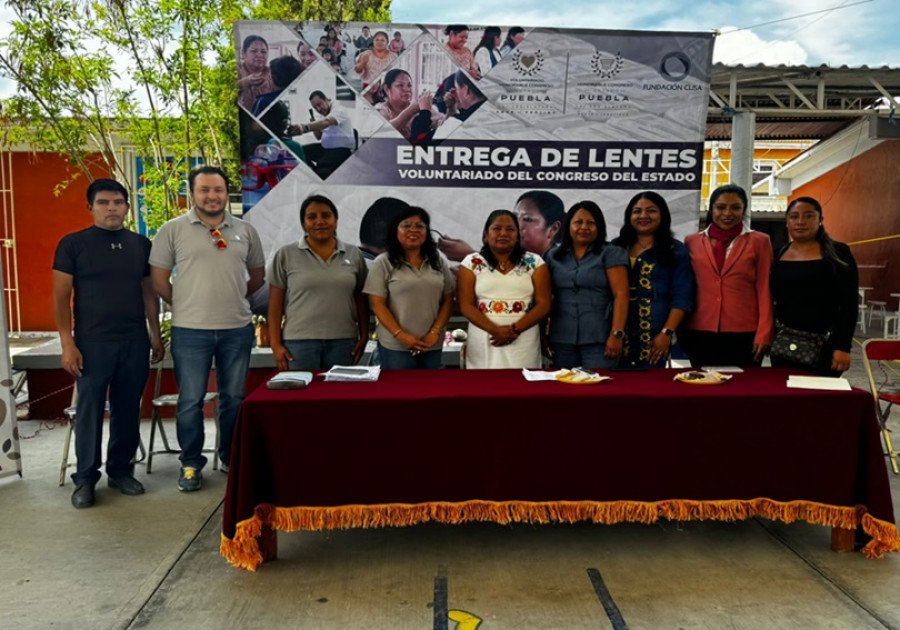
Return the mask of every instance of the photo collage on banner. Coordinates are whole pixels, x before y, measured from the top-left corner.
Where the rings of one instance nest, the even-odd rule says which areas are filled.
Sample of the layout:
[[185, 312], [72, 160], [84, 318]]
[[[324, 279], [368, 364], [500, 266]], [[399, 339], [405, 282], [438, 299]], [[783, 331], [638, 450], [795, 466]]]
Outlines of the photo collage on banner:
[[582, 200], [594, 200], [604, 211], [610, 239], [618, 233], [627, 201], [640, 190], [655, 190], [667, 198], [678, 238], [696, 230], [712, 49], [712, 34], [483, 26], [244, 21], [235, 25], [241, 124], [242, 185], [245, 217], [259, 229], [267, 254], [302, 236], [298, 206], [309, 194], [325, 194], [339, 207], [338, 237], [373, 257], [382, 251], [384, 228], [398, 208], [415, 204], [431, 213], [433, 234], [442, 252], [453, 262], [480, 247], [483, 222], [491, 211], [502, 207], [520, 214], [524, 246], [541, 254], [561, 237], [558, 231], [565, 209]]

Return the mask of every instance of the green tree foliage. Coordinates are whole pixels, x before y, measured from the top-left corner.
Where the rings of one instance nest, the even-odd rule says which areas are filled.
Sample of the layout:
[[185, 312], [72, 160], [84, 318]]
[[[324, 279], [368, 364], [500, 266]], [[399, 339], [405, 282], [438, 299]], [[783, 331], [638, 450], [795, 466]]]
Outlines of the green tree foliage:
[[[143, 174], [139, 192], [148, 226], [153, 229], [181, 210], [180, 197], [192, 160], [220, 164], [237, 176], [239, 135], [236, 101], [236, 58], [231, 35], [233, 22], [245, 19], [389, 21], [389, 0], [361, 0], [357, 2], [261, 0], [6, 0], [14, 15], [9, 36], [0, 41], [0, 74], [17, 82], [17, 94], [1, 103], [6, 142], [25, 143], [37, 151], [54, 151], [66, 155], [79, 173], [91, 179], [92, 156], [99, 155], [106, 170], [125, 183], [130, 180], [123, 154], [142, 158]], [[71, 181], [56, 182], [59, 189]]]

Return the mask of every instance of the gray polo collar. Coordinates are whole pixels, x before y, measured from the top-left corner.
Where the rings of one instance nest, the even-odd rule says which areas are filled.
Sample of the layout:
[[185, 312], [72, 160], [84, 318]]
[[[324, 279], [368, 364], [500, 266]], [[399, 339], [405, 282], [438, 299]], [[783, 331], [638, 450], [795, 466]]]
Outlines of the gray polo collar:
[[[195, 207], [191, 207], [191, 208], [187, 214], [188, 220], [192, 223], [198, 223], [204, 225], [206, 225], [200, 218], [196, 211]], [[227, 209], [226, 209], [223, 216], [223, 225], [225, 226], [232, 227], [231, 216]]]
[[[307, 240], [307, 236], [305, 236], [298, 240], [298, 248], [307, 250], [311, 249]], [[345, 243], [340, 240], [336, 238], [336, 250], [342, 254], [346, 253], [347, 249]]]

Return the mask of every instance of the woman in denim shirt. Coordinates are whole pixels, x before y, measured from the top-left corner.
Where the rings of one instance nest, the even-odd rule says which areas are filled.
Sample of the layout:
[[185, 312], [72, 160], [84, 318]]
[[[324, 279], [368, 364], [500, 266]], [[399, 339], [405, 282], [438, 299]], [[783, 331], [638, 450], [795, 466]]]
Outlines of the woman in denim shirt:
[[615, 367], [622, 352], [628, 305], [627, 255], [621, 248], [606, 242], [606, 224], [600, 208], [592, 201], [582, 201], [571, 207], [567, 213], [562, 227], [563, 241], [544, 255], [552, 278], [553, 300], [549, 326], [549, 341], [554, 366], [558, 368], [584, 367], [589, 368], [606, 368]]
[[626, 207], [619, 237], [612, 242], [627, 250], [631, 264], [629, 276], [630, 292], [627, 334], [623, 363], [626, 367], [663, 367], [670, 352], [674, 333], [685, 316], [693, 308], [694, 279], [689, 253], [684, 245], [673, 237], [671, 229], [671, 215], [665, 199], [657, 193], [648, 191], [636, 194]]

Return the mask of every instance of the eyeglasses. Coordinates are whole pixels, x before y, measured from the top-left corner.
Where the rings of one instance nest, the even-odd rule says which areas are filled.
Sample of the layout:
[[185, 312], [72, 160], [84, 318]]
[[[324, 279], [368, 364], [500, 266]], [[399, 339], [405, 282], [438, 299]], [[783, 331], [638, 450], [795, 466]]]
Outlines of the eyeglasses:
[[401, 223], [398, 227], [403, 230], [408, 231], [423, 231], [427, 229], [427, 226], [423, 223]]
[[210, 228], [209, 232], [217, 249], [222, 250], [227, 249], [227, 242], [222, 236], [221, 231], [217, 228]]

